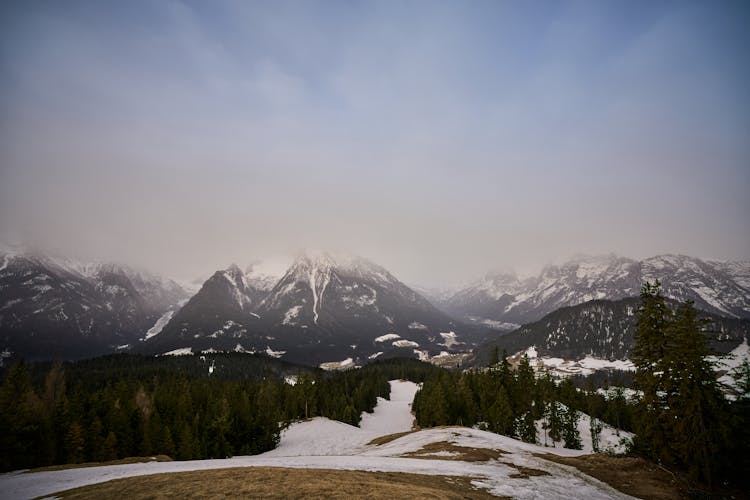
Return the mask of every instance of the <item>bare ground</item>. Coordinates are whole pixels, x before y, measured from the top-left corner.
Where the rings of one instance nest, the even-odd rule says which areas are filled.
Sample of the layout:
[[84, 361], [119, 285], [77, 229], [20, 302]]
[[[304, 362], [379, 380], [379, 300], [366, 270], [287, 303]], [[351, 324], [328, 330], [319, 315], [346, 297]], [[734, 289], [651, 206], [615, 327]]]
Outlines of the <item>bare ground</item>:
[[502, 450], [483, 448], [477, 448], [461, 446], [445, 441], [428, 443], [420, 449], [416, 451], [403, 454], [402, 457], [413, 458], [417, 458], [433, 460], [451, 460], [473, 462], [485, 461], [497, 459], [506, 453]]
[[431, 476], [414, 474], [313, 469], [297, 469], [266, 467], [249, 467], [149, 475], [120, 479], [60, 492], [55, 495], [64, 499], [97, 500], [104, 498], [126, 498], [130, 500], [180, 498], [316, 498], [334, 499], [369, 498], [391, 500], [395, 498], [470, 499], [483, 499], [496, 498], [484, 490], [472, 487], [470, 478], [445, 476]]
[[367, 443], [369, 445], [381, 445], [386, 444], [406, 435], [419, 431], [417, 430], [412, 430], [410, 431], [401, 432], [382, 436], [381, 436], [374, 439]]
[[656, 500], [675, 500], [689, 497], [686, 484], [671, 473], [655, 464], [638, 457], [620, 457], [601, 454], [586, 455], [575, 457], [565, 457], [548, 454], [535, 454], [540, 458], [574, 467], [580, 471], [601, 481], [626, 494], [640, 498], [644, 498]]
[[501, 463], [517, 470], [517, 472], [510, 475], [511, 478], [518, 479], [527, 479], [533, 476], [545, 476], [550, 474], [545, 471], [517, 465], [507, 461], [499, 460], [506, 452], [499, 449], [478, 448], [461, 446], [444, 441], [427, 444], [419, 450], [402, 455], [403, 457], [436, 460], [450, 460], [470, 462], [480, 462], [492, 460], [496, 460]]

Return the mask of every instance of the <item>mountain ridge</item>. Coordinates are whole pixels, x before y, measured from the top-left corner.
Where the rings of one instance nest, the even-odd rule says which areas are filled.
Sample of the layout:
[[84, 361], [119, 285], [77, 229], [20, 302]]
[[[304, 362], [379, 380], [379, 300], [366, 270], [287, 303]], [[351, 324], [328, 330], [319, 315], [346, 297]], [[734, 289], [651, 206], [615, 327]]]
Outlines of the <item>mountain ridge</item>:
[[[307, 360], [318, 364], [356, 359], [365, 360], [394, 355], [416, 356], [425, 359], [444, 350], [451, 351], [463, 341], [454, 321], [382, 267], [362, 257], [333, 255], [324, 252], [298, 255], [280, 279], [267, 292], [248, 286], [246, 277], [240, 276], [238, 267], [234, 265], [223, 271], [218, 271], [188, 303], [172, 318], [159, 335], [142, 347], [153, 353], [181, 348], [262, 351], [282, 355], [287, 359]], [[224, 288], [218, 289], [211, 282], [232, 274], [232, 279], [223, 280]], [[474, 334], [478, 330], [470, 326], [469, 333]], [[251, 300], [249, 290], [254, 294]]]
[[168, 310], [187, 297], [187, 293], [176, 283], [146, 272], [111, 263], [81, 263], [48, 257], [34, 253], [3, 253], [0, 269], [0, 347], [3, 351], [20, 353], [29, 359], [48, 359], [55, 357], [74, 359], [108, 353], [135, 342]]
[[473, 284], [459, 291], [440, 305], [443, 309], [457, 317], [476, 322], [489, 321], [522, 324], [534, 321], [559, 308], [597, 299], [617, 300], [622, 298], [638, 296], [643, 281], [660, 279], [665, 296], [678, 300], [693, 300], [699, 309], [731, 317], [750, 318], [750, 291], [743, 286], [750, 272], [744, 262], [728, 262], [706, 261], [693, 257], [671, 254], [658, 255], [639, 261], [610, 254], [604, 256], [586, 257], [580, 256], [560, 265], [548, 265], [536, 276], [521, 280], [511, 274], [489, 274]]

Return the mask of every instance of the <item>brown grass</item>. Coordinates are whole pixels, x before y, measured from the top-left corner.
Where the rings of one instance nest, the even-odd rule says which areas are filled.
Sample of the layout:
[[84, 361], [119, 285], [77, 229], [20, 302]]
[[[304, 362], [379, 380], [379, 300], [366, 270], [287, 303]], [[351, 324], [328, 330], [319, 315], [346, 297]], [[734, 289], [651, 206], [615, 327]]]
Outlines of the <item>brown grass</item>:
[[536, 454], [540, 458], [574, 467], [580, 471], [601, 481], [626, 494], [640, 498], [646, 498], [656, 500], [673, 500], [685, 498], [689, 496], [685, 485], [669, 472], [652, 463], [641, 458], [631, 457], [619, 457], [600, 454], [596, 454], [573, 457], [564, 457], [548, 454]]
[[533, 476], [546, 476], [550, 475], [548, 472], [541, 470], [518, 465], [508, 462], [502, 461], [502, 463], [510, 467], [515, 468], [518, 472], [510, 475], [509, 477], [516, 479], [527, 479]]
[[366, 444], [373, 445], [379, 446], [380, 445], [386, 444], [406, 435], [419, 431], [417, 430], [412, 430], [410, 431], [406, 431], [382, 436], [375, 438]]
[[60, 492], [55, 495], [66, 499], [97, 500], [104, 498], [126, 498], [130, 500], [180, 498], [318, 498], [333, 499], [370, 498], [391, 500], [396, 498], [471, 499], [483, 499], [496, 498], [486, 491], [472, 487], [470, 478], [443, 476], [432, 476], [404, 473], [395, 473], [263, 467], [249, 467], [159, 474], [120, 479]]
[[[456, 445], [445, 441], [428, 443], [417, 451], [407, 453], [401, 456], [411, 458], [417, 458], [433, 460], [448, 460], [472, 462], [487, 461], [497, 459], [506, 452], [497, 449], [475, 448]], [[434, 455], [434, 453], [446, 452], [453, 453], [450, 455]]]
[[153, 462], [163, 462], [172, 461], [173, 459], [166, 455], [155, 455], [157, 456], [143, 457], [127, 457], [122, 459], [100, 462], [90, 462], [75, 464], [66, 464], [41, 467], [28, 470], [27, 472], [53, 471], [80, 468], [127, 464]]

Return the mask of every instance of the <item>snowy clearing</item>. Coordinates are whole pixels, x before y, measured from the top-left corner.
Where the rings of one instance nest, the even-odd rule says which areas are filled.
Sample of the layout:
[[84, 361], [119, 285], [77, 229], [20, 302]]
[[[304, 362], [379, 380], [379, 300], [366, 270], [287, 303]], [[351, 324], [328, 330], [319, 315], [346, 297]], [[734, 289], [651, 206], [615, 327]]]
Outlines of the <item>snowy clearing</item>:
[[354, 360], [351, 358], [347, 358], [341, 361], [325, 362], [320, 364], [319, 367], [320, 368], [327, 371], [346, 370], [354, 367]]
[[416, 342], [403, 339], [405, 340], [398, 340], [391, 343], [395, 347], [419, 347], [419, 344]]
[[[225, 459], [171, 462], [153, 462], [28, 473], [16, 472], [0, 475], [0, 490], [6, 498], [31, 498], [50, 494], [72, 488], [121, 478], [150, 474], [238, 467], [262, 466], [391, 472], [409, 472], [418, 474], [469, 477], [475, 486], [485, 488], [493, 494], [525, 499], [536, 498], [598, 499], [631, 498], [572, 467], [551, 462], [534, 455], [548, 453], [564, 456], [578, 456], [586, 452], [556, 448], [545, 448], [484, 431], [460, 427], [443, 427], [409, 433], [380, 445], [368, 444], [375, 437], [410, 431], [412, 427], [411, 402], [419, 386], [411, 382], [391, 381], [391, 400], [379, 398], [373, 414], [364, 413], [360, 428], [323, 418], [316, 418], [294, 424], [283, 432], [278, 448], [261, 455]], [[435, 443], [461, 447], [493, 450], [501, 456], [498, 460], [476, 461], [463, 461], [452, 453], [432, 452], [419, 458], [404, 458], [405, 454], [418, 452], [426, 446]], [[519, 468], [533, 469], [542, 475], [519, 475]]]
[[612, 369], [626, 371], [635, 371], [635, 366], [629, 359], [621, 360], [610, 360], [597, 358], [589, 355], [579, 360], [568, 360], [561, 358], [545, 356], [539, 356], [535, 346], [531, 346], [524, 351], [520, 351], [513, 356], [516, 357], [526, 354], [532, 367], [537, 371], [547, 370], [553, 374], [562, 377], [573, 375], [590, 375], [599, 370]]
[[399, 334], [389, 333], [391, 334], [386, 334], [375, 338], [374, 341], [377, 342], [385, 342], [392, 339], [397, 339], [401, 338]]

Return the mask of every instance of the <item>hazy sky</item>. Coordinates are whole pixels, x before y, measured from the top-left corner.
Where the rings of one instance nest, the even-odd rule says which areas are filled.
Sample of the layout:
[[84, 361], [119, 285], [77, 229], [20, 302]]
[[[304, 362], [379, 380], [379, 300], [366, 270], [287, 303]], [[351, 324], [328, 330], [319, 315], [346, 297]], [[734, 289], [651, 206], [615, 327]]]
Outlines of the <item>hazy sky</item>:
[[491, 269], [512, 268], [527, 272], [577, 253], [613, 252], [637, 258], [668, 252], [723, 259], [750, 259], [750, 4], [745, 1], [609, 1], [561, 2], [525, 1], [287, 2], [273, 1], [152, 1], [4, 1], [0, 6], [0, 240], [22, 241], [85, 258], [121, 260], [180, 278], [191, 278], [230, 264], [310, 247], [348, 251], [372, 258], [406, 281], [435, 285], [465, 280]]

